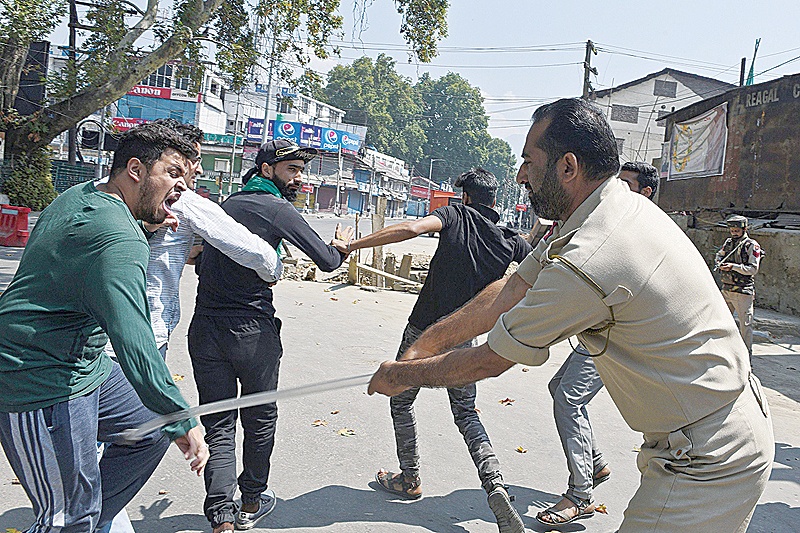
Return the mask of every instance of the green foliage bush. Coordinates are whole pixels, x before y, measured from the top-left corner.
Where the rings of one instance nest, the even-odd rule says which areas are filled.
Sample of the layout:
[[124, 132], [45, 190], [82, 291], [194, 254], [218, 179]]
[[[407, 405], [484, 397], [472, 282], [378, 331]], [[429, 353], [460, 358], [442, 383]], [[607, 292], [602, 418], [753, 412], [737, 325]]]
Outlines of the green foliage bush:
[[9, 198], [11, 205], [28, 207], [36, 211], [42, 210], [56, 198], [57, 194], [52, 183], [50, 158], [46, 148], [30, 153], [16, 156], [11, 165], [11, 172], [9, 176], [3, 183], [3, 191]]

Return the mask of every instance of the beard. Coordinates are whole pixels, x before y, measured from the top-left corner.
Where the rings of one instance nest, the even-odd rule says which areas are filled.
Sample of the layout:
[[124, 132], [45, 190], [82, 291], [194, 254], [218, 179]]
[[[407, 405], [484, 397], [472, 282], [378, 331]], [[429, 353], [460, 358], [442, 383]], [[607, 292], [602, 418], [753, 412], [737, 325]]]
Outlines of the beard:
[[285, 199], [291, 203], [295, 201], [298, 194], [297, 190], [291, 189], [285, 184], [280, 184], [279, 182], [275, 182], [279, 190], [284, 199]]
[[147, 176], [143, 181], [134, 211], [134, 218], [152, 224], [161, 224], [166, 218], [166, 213], [162, 213], [159, 209], [164, 200], [156, 197], [156, 191], [151, 179]]
[[559, 220], [562, 215], [567, 212], [571, 204], [571, 200], [568, 194], [559, 181], [557, 177], [556, 164], [547, 167], [542, 184], [538, 192], [535, 192], [530, 188], [530, 184], [526, 184], [533, 211], [538, 216], [550, 220]]

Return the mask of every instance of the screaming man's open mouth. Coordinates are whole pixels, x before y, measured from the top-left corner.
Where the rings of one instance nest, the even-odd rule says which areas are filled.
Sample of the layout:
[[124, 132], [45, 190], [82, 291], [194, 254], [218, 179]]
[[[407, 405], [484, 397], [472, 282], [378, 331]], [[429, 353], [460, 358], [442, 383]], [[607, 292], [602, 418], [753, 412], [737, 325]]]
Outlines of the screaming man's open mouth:
[[175, 191], [169, 195], [163, 202], [162, 207], [168, 215], [172, 215], [171, 207], [180, 197], [182, 193]]

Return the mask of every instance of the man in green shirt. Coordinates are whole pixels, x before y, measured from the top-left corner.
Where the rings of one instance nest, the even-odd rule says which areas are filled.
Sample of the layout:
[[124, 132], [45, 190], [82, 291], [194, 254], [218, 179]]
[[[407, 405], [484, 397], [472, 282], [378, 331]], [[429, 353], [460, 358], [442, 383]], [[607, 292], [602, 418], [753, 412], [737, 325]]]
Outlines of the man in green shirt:
[[[207, 446], [193, 418], [169, 425], [134, 444], [121, 439], [122, 432], [152, 419], [158, 414], [172, 413], [187, 407], [155, 345], [145, 291], [145, 274], [149, 256], [148, 244], [136, 219], [155, 224], [162, 223], [185, 187], [184, 178], [197, 151], [179, 133], [161, 125], [146, 124], [122, 135], [107, 184], [86, 183], [70, 188], [44, 210], [33, 231], [15, 276], [0, 300], [0, 441], [11, 465], [32, 503], [36, 516], [35, 531], [68, 533], [92, 531], [110, 521], [130, 500], [153, 473], [172, 439], [191, 462], [191, 469], [200, 475], [208, 458]], [[95, 443], [99, 441], [111, 443], [98, 466]], [[109, 337], [120, 363], [113, 362], [102, 350]]]

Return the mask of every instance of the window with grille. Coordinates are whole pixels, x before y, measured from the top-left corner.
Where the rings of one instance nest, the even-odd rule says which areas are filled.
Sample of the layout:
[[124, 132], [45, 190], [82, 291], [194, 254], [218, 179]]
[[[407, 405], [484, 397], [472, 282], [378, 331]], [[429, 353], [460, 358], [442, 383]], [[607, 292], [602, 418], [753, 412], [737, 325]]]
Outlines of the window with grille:
[[613, 104], [611, 111], [611, 120], [635, 124], [638, 123], [639, 107], [627, 106], [617, 104]]
[[158, 69], [158, 70], [147, 77], [143, 84], [147, 86], [170, 88], [173, 74], [173, 65], [164, 65]]
[[677, 91], [677, 82], [668, 81], [664, 80], [655, 80], [653, 95], [657, 96], [661, 96], [675, 98]]

